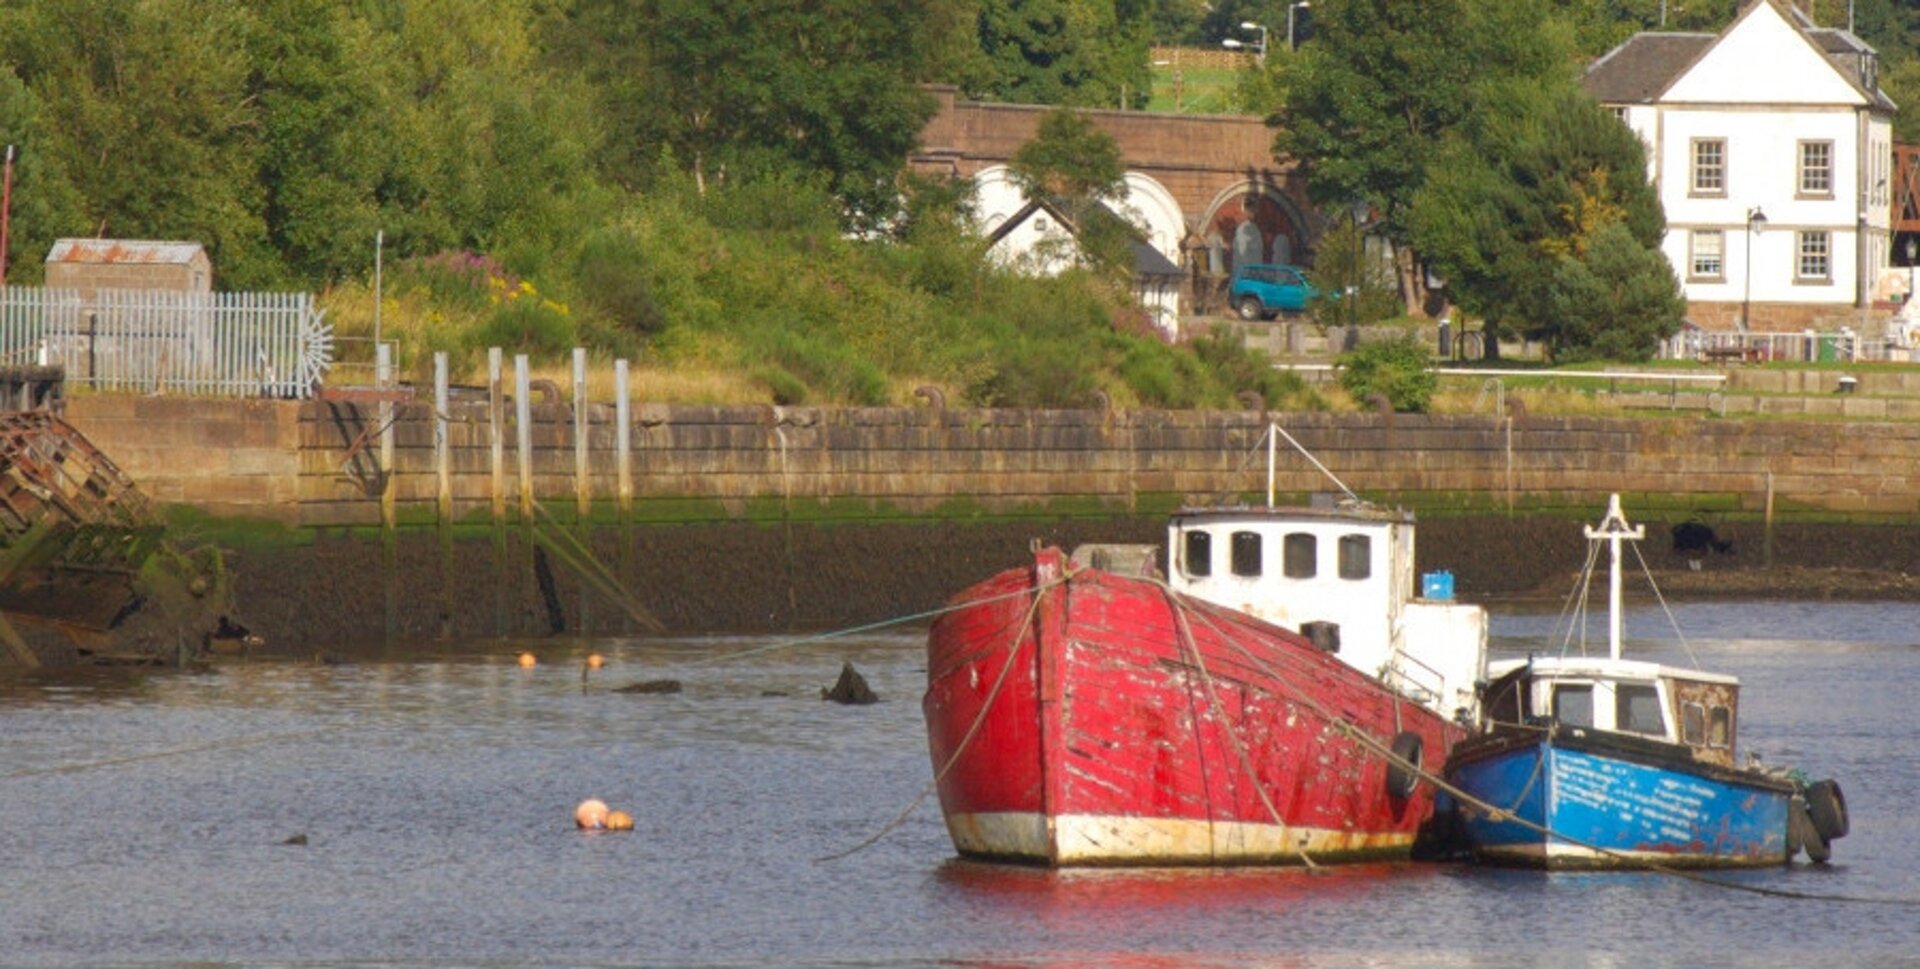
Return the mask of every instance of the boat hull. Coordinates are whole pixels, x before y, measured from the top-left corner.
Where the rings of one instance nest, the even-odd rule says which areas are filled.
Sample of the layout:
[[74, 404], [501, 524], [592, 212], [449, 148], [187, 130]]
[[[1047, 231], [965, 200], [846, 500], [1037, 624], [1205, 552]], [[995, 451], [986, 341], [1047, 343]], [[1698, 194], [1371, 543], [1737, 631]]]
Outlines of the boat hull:
[[1794, 790], [1789, 782], [1751, 771], [1735, 770], [1693, 761], [1676, 745], [1564, 730], [1550, 734], [1538, 731], [1499, 733], [1459, 747], [1446, 773], [1450, 783], [1476, 801], [1499, 809], [1509, 816], [1490, 815], [1486, 810], [1461, 810], [1460, 819], [1467, 845], [1476, 857], [1498, 863], [1547, 868], [1742, 867], [1784, 864], [1791, 858], [1788, 818]]
[[1049, 548], [1029, 568], [1010, 570], [963, 593], [929, 633], [929, 687], [924, 704], [940, 798], [954, 846], [964, 856], [1053, 865], [1251, 864], [1350, 861], [1405, 856], [1433, 809], [1431, 786], [1392, 788], [1383, 749], [1400, 736], [1403, 748], [1417, 736], [1423, 769], [1434, 770], [1464, 731], [1288, 632], [1237, 612], [1177, 597], [1153, 580], [1082, 568], [1067, 574], [1065, 557]]

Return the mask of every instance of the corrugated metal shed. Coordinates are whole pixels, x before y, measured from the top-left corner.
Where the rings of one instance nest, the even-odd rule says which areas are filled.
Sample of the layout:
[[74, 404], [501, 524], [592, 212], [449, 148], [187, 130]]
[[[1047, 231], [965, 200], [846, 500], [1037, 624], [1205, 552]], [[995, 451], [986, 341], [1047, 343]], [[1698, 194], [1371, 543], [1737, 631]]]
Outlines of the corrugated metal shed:
[[115, 264], [153, 264], [188, 265], [204, 253], [203, 245], [194, 242], [97, 239], [59, 239], [46, 257], [46, 263]]

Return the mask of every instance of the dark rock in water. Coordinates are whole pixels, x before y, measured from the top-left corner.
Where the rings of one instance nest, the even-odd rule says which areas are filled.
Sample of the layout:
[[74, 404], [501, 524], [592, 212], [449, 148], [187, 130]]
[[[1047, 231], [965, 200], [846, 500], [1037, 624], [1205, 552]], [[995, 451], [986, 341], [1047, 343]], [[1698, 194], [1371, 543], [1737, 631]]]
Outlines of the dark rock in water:
[[281, 843], [284, 845], [297, 846], [306, 846], [309, 842], [308, 837], [304, 832], [290, 837]]
[[670, 694], [682, 692], [682, 685], [680, 681], [671, 679], [659, 679], [635, 682], [615, 689], [614, 692], [628, 694]]
[[860, 705], [876, 703], [880, 699], [870, 687], [862, 675], [857, 672], [850, 662], [845, 662], [838, 681], [831, 690], [822, 689], [822, 699], [849, 705]]
[[763, 690], [760, 695], [763, 698], [768, 698], [787, 697], [791, 695], [788, 691], [778, 690]]

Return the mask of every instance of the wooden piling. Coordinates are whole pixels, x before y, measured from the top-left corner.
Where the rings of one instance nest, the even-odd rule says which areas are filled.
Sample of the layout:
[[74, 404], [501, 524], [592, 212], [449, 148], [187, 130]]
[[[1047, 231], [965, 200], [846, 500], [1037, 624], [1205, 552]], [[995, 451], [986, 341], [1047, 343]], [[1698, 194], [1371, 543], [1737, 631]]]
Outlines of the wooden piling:
[[488, 418], [490, 453], [490, 510], [494, 557], [494, 581], [495, 635], [504, 637], [507, 633], [506, 593], [508, 574], [505, 517], [505, 502], [503, 357], [501, 347], [491, 347], [488, 352], [489, 396]]
[[376, 408], [378, 422], [381, 484], [382, 581], [385, 601], [384, 606], [383, 641], [390, 645], [395, 641], [397, 630], [398, 592], [396, 482], [394, 428], [394, 402], [386, 395], [393, 383], [392, 374], [391, 345], [379, 342], [376, 346], [375, 386], [380, 395]]
[[[587, 355], [585, 348], [575, 347], [572, 353], [573, 433], [576, 506], [576, 529], [583, 548], [592, 549], [591, 503], [592, 499], [591, 480], [589, 470], [590, 412], [586, 365]], [[576, 629], [583, 633], [590, 628], [591, 619], [588, 584], [582, 582], [579, 591], [579, 605]]]
[[[523, 583], [520, 588], [538, 587], [538, 578], [534, 566], [535, 495], [533, 478], [532, 423], [529, 359], [526, 354], [515, 354], [514, 388], [521, 553], [525, 566], [514, 570]], [[534, 628], [523, 623], [518, 631], [525, 634]]]
[[[631, 590], [634, 584], [631, 510], [633, 495], [631, 459], [631, 410], [629, 392], [629, 364], [625, 359], [616, 359], [615, 364], [615, 398], [616, 500], [619, 580], [622, 588]], [[623, 617], [622, 630], [629, 633], [633, 631], [632, 619]]]
[[440, 551], [442, 578], [438, 636], [443, 640], [451, 637], [451, 625], [454, 603], [453, 512], [449, 421], [450, 411], [449, 362], [447, 352], [436, 352], [433, 357], [434, 375], [434, 448], [437, 484], [436, 495], [436, 514], [437, 536]]

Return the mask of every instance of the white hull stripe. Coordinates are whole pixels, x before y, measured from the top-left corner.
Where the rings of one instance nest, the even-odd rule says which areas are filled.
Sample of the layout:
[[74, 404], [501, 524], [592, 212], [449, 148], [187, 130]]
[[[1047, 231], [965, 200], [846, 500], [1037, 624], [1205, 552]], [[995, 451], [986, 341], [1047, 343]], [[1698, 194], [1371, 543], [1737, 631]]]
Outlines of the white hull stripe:
[[1313, 859], [1351, 855], [1384, 856], [1409, 852], [1415, 836], [1409, 832], [1367, 833], [1282, 825], [1115, 816], [1071, 815], [1054, 818], [1052, 826], [1057, 853], [1049, 851], [1048, 820], [1038, 813], [954, 814], [947, 819], [950, 833], [961, 854], [1051, 862], [1066, 865], [1145, 864], [1299, 861], [1303, 852]]

